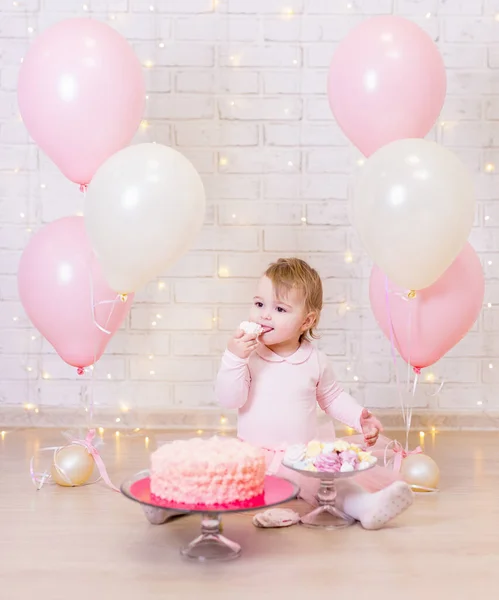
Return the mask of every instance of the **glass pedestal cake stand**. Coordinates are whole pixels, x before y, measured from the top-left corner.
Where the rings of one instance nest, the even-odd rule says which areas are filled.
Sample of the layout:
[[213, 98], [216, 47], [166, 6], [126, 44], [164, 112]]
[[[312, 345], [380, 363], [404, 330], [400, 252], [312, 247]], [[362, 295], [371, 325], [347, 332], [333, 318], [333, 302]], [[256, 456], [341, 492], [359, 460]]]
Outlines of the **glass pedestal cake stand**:
[[368, 468], [362, 471], [340, 472], [311, 471], [298, 469], [288, 464], [283, 464], [288, 468], [304, 476], [315, 478], [320, 480], [320, 486], [316, 496], [319, 506], [315, 509], [301, 518], [300, 523], [307, 527], [315, 528], [334, 529], [339, 529], [353, 525], [356, 520], [343, 512], [335, 506], [336, 494], [337, 496], [335, 481], [339, 479], [345, 479], [366, 471], [374, 467], [376, 463], [373, 464]]
[[223, 514], [264, 509], [287, 502], [297, 497], [300, 489], [297, 485], [283, 478], [272, 476], [265, 476], [264, 491], [262, 496], [246, 502], [237, 502], [220, 506], [196, 504], [179, 504], [159, 499], [151, 494], [150, 487], [149, 471], [143, 470], [121, 484], [121, 490], [126, 497], [145, 506], [167, 511], [171, 514], [197, 513], [201, 515], [201, 534], [186, 546], [180, 549], [181, 555], [187, 558], [201, 561], [220, 560], [230, 560], [238, 557], [241, 552], [241, 545], [221, 535], [221, 519]]

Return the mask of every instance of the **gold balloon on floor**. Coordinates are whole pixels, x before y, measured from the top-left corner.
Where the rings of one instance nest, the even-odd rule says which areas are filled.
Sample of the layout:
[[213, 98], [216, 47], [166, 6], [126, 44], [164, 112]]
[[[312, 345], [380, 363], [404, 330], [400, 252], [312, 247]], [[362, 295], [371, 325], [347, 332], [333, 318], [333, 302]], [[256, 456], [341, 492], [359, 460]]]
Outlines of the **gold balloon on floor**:
[[53, 464], [51, 468], [51, 475], [54, 481], [59, 485], [68, 487], [79, 486], [87, 483], [92, 475], [95, 464], [93, 457], [84, 446], [77, 444], [71, 444], [56, 451]]
[[438, 466], [432, 458], [424, 454], [412, 454], [404, 458], [401, 467], [401, 473], [405, 481], [417, 492], [432, 491], [438, 488], [440, 473]]

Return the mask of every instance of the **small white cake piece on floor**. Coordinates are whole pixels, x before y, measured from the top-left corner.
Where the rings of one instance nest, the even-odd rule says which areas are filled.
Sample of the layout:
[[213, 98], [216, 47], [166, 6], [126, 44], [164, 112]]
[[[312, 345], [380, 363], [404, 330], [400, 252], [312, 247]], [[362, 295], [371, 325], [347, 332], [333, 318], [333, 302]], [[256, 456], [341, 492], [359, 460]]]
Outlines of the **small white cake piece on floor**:
[[272, 508], [274, 509], [269, 509], [264, 512], [256, 514], [253, 518], [253, 523], [256, 527], [265, 528], [287, 527], [298, 523], [301, 517], [294, 511], [290, 509]]
[[239, 328], [245, 332], [245, 334], [253, 334], [260, 335], [263, 331], [263, 330], [262, 326], [257, 323], [247, 321], [243, 321], [239, 326]]

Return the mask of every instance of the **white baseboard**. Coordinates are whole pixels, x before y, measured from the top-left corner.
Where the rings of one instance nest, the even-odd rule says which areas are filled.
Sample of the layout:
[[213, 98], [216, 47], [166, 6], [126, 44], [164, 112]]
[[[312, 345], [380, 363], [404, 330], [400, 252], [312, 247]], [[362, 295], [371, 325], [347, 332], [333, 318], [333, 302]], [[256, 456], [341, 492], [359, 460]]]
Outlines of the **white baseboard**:
[[[60, 428], [75, 428], [92, 426], [120, 430], [137, 428], [155, 430], [183, 430], [234, 431], [236, 424], [236, 416], [234, 412], [223, 413], [219, 410], [196, 409], [177, 411], [149, 411], [145, 410], [120, 413], [115, 410], [96, 409], [92, 423], [83, 409], [44, 407], [28, 410], [20, 406], [2, 406], [0, 410], [0, 428], [6, 429], [23, 427]], [[416, 410], [412, 418], [412, 430], [430, 431], [434, 427], [437, 431], [474, 430], [499, 430], [499, 413], [479, 411], [463, 411], [457, 412]], [[404, 429], [401, 413], [397, 410], [376, 411], [376, 415], [381, 421], [386, 431]], [[337, 424], [337, 432], [348, 431], [342, 424]], [[320, 422], [326, 422], [327, 418], [321, 413]]]

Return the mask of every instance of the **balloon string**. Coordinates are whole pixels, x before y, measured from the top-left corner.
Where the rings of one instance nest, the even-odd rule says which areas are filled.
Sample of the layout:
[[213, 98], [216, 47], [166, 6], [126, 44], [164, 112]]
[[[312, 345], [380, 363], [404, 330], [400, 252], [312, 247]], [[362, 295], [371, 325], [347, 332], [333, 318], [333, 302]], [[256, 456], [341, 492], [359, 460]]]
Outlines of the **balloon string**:
[[407, 390], [409, 390], [410, 384], [411, 359], [412, 343], [412, 313], [413, 305], [412, 301], [409, 305], [407, 329], [408, 349], [407, 373]]
[[411, 405], [408, 409], [406, 428], [406, 440], [405, 449], [407, 453], [409, 450], [409, 435], [411, 427], [413, 408], [419, 377], [419, 372], [415, 371], [415, 375], [412, 390], [412, 400]]
[[[113, 333], [107, 328], [114, 312], [117, 303], [123, 301], [123, 297], [119, 294], [112, 300], [103, 300], [96, 303], [95, 301], [94, 286], [91, 263], [89, 267], [90, 306], [91, 313], [93, 324], [103, 333], [110, 336]], [[82, 391], [85, 395], [85, 402], [87, 405], [88, 418], [87, 423], [90, 429], [93, 427], [94, 407], [95, 368], [97, 360], [98, 340], [95, 341], [93, 355], [93, 362], [91, 366], [91, 372], [90, 389], [88, 394], [85, 386]], [[111, 309], [103, 326], [97, 321], [95, 309], [99, 306], [111, 304]], [[86, 184], [80, 184], [80, 190], [83, 194], [85, 201], [88, 185]], [[81, 366], [77, 371], [79, 375], [84, 375], [85, 369]]]
[[[114, 312], [117, 302], [123, 302], [123, 297], [118, 293], [114, 300], [106, 300], [95, 302], [94, 286], [91, 263], [89, 267], [90, 306], [91, 313], [93, 324], [103, 333], [110, 336], [112, 332], [107, 328]], [[95, 365], [97, 361], [98, 340], [95, 341], [93, 355], [93, 361], [91, 367], [90, 391], [87, 395], [87, 388], [82, 386], [82, 394], [85, 394], [85, 402], [87, 405], [86, 409], [88, 413], [88, 423], [89, 428], [93, 428], [94, 404]], [[103, 326], [97, 321], [95, 309], [98, 306], [111, 304], [111, 309]], [[88, 187], [88, 184], [81, 184], [80, 189], [85, 201]], [[79, 375], [83, 375], [85, 371], [84, 367], [79, 367], [77, 371]]]
[[406, 419], [405, 415], [403, 393], [402, 393], [396, 356], [395, 343], [395, 337], [390, 306], [390, 293], [387, 276], [385, 276], [385, 298], [388, 317], [390, 337], [390, 342], [392, 359], [394, 366], [397, 390], [404, 424], [406, 423]]
[[[406, 451], [408, 451], [409, 437], [412, 421], [413, 408], [415, 400], [415, 395], [417, 387], [419, 373], [420, 371], [414, 369], [415, 375], [414, 384], [412, 390], [412, 396], [410, 404], [407, 408], [406, 429]], [[408, 351], [407, 374], [407, 388], [410, 384], [411, 354], [412, 350], [412, 331], [413, 309], [414, 302], [410, 302], [409, 306], [408, 325], [407, 340], [408, 338]]]
[[[93, 322], [96, 327], [101, 331], [107, 335], [111, 335], [111, 331], [108, 330], [107, 327], [115, 308], [116, 304], [121, 301], [121, 295], [119, 294], [116, 295], [115, 299], [111, 300], [105, 300], [94, 303], [94, 291], [92, 274], [90, 268], [89, 272], [90, 290], [90, 298], [92, 317]], [[103, 328], [97, 321], [95, 313], [95, 308], [101, 305], [105, 305], [107, 304], [111, 304], [112, 308]], [[95, 361], [97, 349], [95, 347], [94, 358], [94, 363]]]
[[[95, 303], [94, 288], [91, 266], [89, 268], [90, 300], [92, 319], [95, 326], [106, 335], [111, 335], [111, 331], [107, 329], [110, 320], [114, 312], [117, 303], [121, 302], [121, 295], [117, 294], [114, 300], [105, 300]], [[94, 345], [93, 362], [91, 369], [90, 391], [88, 401], [88, 409], [89, 415], [88, 424], [90, 428], [93, 427], [94, 405], [95, 369], [95, 365], [97, 361], [97, 353], [98, 341], [96, 341]], [[111, 304], [111, 309], [103, 327], [98, 323], [95, 312], [97, 306]]]
[[442, 389], [445, 383], [445, 380], [442, 380], [437, 390], [434, 392], [430, 394], [427, 393], [427, 396], [431, 397], [435, 397], [438, 396]]
[[385, 276], [385, 299], [388, 317], [390, 337], [390, 342], [392, 359], [394, 366], [397, 389], [405, 431], [405, 451], [408, 452], [409, 442], [409, 436], [412, 424], [413, 408], [420, 370], [414, 367], [415, 377], [411, 397], [411, 402], [407, 403], [404, 398], [409, 393], [409, 389], [411, 376], [411, 360], [412, 338], [413, 302], [408, 298], [407, 294], [396, 293], [395, 295], [399, 296], [403, 299], [410, 302], [408, 319], [407, 324], [408, 329], [407, 333], [408, 345], [407, 377], [406, 384], [407, 388], [405, 393], [402, 391], [399, 376], [396, 355], [395, 334], [390, 304], [390, 292], [388, 278], [389, 277]]
[[30, 471], [31, 479], [38, 491], [45, 483], [51, 479], [50, 472], [46, 470], [41, 473], [36, 472], [34, 467], [34, 463], [37, 453], [42, 452], [50, 451], [54, 452], [54, 458], [58, 450], [62, 448], [61, 446], [56, 446], [52, 447], [47, 447], [39, 449], [30, 459]]

